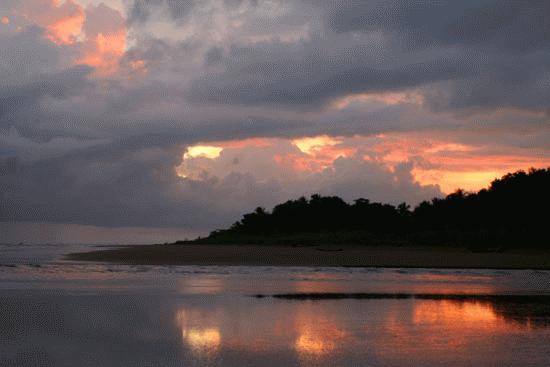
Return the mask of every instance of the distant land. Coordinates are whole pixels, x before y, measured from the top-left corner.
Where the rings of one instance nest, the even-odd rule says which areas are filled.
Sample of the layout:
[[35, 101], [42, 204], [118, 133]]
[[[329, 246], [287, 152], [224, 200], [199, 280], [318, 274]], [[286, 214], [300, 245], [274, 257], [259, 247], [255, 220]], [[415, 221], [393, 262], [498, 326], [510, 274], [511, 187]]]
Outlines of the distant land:
[[253, 212], [245, 214], [242, 219], [227, 229], [212, 231], [208, 237], [177, 243], [210, 244], [351, 244], [378, 245], [466, 246], [474, 251], [486, 251], [508, 248], [550, 248], [548, 226], [550, 222], [550, 168], [513, 172], [493, 181], [488, 188], [470, 194], [460, 189], [444, 198], [436, 198], [421, 203], [412, 210], [405, 202], [397, 206], [374, 202], [361, 198], [350, 204], [338, 197], [314, 195], [307, 199], [303, 197], [277, 205], [271, 212], [259, 207]]
[[178, 241], [172, 244], [135, 246], [68, 255], [68, 259], [139, 264], [255, 265], [367, 266], [475, 268], [550, 269], [550, 243], [548, 233], [550, 213], [550, 168], [510, 173], [493, 181], [487, 189], [470, 193], [458, 190], [444, 198], [436, 198], [421, 203], [413, 209], [405, 203], [396, 206], [359, 199], [350, 204], [338, 197], [313, 195], [308, 199], [303, 197], [277, 205], [270, 211], [260, 208], [246, 214], [229, 228], [211, 232], [209, 236], [188, 241]]

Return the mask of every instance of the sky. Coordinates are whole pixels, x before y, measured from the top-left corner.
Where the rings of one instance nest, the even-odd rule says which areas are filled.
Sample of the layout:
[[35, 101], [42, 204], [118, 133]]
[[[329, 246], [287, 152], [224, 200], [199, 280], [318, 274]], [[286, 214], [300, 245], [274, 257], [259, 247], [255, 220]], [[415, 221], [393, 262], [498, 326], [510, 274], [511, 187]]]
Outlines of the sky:
[[3, 0], [0, 4], [0, 225], [1, 242], [160, 242], [190, 237], [230, 225], [246, 212], [310, 194], [337, 195], [349, 201], [362, 197], [381, 202], [414, 204], [461, 189], [472, 191], [486, 187], [494, 178], [515, 170], [550, 166], [550, 2], [543, 0], [509, 1], [501, 0], [427, 1], [379, 0], [368, 1], [212, 0]]

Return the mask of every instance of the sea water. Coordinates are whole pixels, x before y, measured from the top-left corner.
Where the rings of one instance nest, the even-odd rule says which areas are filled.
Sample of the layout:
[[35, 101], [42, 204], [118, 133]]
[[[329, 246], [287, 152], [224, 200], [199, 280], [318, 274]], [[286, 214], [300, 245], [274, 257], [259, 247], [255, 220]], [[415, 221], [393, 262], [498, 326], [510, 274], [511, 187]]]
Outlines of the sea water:
[[[0, 366], [482, 366], [550, 366], [550, 303], [550, 272], [529, 270], [407, 269], [216, 266], [137, 266], [63, 261], [63, 255], [70, 252], [91, 250], [90, 246], [73, 245], [0, 245]], [[285, 299], [271, 296], [283, 294], [335, 294], [344, 295], [344, 299]], [[370, 298], [356, 299], [345, 294], [378, 295]], [[449, 297], [429, 297], [429, 295], [453, 295]], [[397, 293], [408, 297], [393, 298]]]

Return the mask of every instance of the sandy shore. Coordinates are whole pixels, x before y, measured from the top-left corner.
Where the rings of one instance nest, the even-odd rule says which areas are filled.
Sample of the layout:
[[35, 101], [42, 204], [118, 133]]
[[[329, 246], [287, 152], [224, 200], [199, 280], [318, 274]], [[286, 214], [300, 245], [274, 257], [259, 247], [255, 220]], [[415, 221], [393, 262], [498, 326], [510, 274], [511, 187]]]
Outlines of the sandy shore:
[[441, 268], [478, 268], [513, 269], [550, 269], [550, 250], [512, 250], [496, 253], [473, 253], [465, 249], [453, 248], [428, 248], [338, 246], [339, 247], [321, 246], [301, 247], [279, 246], [226, 245], [143, 245], [139, 246], [127, 246], [119, 248], [66, 255], [68, 260], [108, 262], [124, 264], [157, 265], [224, 265], [303, 266], [354, 266], [377, 267], [418, 267]]

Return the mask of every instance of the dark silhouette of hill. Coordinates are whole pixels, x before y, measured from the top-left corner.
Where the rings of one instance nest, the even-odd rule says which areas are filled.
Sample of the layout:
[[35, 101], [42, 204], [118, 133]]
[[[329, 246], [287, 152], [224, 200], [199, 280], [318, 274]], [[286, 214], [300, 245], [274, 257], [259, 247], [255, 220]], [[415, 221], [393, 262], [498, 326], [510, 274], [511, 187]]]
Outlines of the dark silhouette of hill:
[[228, 229], [213, 231], [208, 237], [190, 241], [194, 243], [226, 243], [333, 244], [368, 244], [465, 245], [476, 251], [492, 251], [507, 247], [548, 247], [550, 243], [547, 230], [550, 216], [550, 168], [513, 172], [493, 181], [488, 188], [472, 193], [458, 190], [444, 198], [436, 198], [421, 203], [413, 209], [405, 203], [396, 206], [374, 202], [361, 198], [350, 204], [338, 197], [313, 195], [308, 199], [303, 197], [277, 205], [271, 212], [259, 207], [254, 212], [246, 214]]

